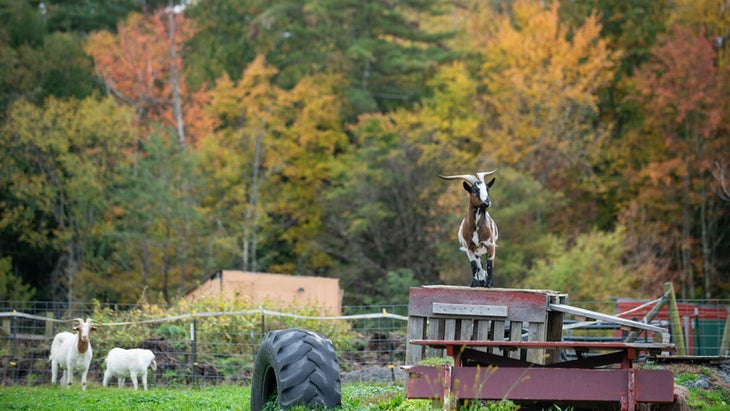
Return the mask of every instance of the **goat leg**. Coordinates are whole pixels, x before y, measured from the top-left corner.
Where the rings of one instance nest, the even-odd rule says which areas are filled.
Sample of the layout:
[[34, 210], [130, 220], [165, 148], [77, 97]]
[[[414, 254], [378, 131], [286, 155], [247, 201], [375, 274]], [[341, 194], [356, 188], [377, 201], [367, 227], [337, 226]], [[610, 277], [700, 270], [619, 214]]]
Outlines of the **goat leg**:
[[493, 262], [491, 259], [487, 259], [487, 278], [485, 284], [486, 288], [490, 288], [492, 287], [494, 283], [493, 278]]
[[478, 287], [479, 285], [478, 275], [482, 269], [481, 268], [477, 260], [471, 260], [471, 264], [472, 274], [473, 275], [470, 287]]

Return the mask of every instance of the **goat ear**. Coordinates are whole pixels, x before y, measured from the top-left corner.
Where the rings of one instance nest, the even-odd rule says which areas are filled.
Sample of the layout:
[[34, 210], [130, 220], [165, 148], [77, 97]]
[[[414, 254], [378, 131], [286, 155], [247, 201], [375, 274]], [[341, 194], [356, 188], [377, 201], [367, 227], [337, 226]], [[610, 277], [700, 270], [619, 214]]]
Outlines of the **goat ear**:
[[464, 188], [467, 192], [471, 192], [471, 187], [467, 182], [463, 182], [463, 186]]
[[495, 178], [492, 178], [488, 184], [487, 182], [487, 187], [490, 188], [491, 188], [491, 187], [494, 183], [495, 182]]

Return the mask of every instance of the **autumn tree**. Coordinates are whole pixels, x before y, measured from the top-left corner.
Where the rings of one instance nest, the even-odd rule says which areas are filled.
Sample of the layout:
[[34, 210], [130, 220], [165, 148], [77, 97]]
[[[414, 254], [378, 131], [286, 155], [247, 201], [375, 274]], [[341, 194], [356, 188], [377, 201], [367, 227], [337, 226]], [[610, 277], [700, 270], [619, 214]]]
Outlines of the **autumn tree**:
[[300, 80], [294, 88], [283, 95], [284, 110], [281, 115], [287, 124], [280, 132], [273, 134], [264, 164], [267, 170], [266, 189], [261, 192], [266, 204], [268, 227], [267, 240], [263, 245], [270, 249], [276, 257], [271, 259], [268, 265], [276, 272], [288, 272], [313, 275], [325, 273], [332, 264], [332, 259], [317, 242], [324, 228], [324, 206], [329, 190], [333, 183], [344, 171], [339, 158], [350, 151], [348, 136], [343, 128], [343, 109], [344, 99], [341, 92], [341, 76], [315, 75]]
[[702, 33], [696, 34], [685, 28], [675, 27], [671, 35], [666, 37], [654, 54], [653, 59], [643, 67], [637, 77], [639, 98], [645, 111], [646, 121], [645, 135], [662, 144], [649, 158], [644, 169], [633, 181], [640, 186], [637, 201], [645, 207], [650, 220], [645, 222], [647, 229], [657, 230], [661, 241], [659, 249], [665, 250], [673, 263], [671, 268], [678, 274], [682, 298], [713, 297], [726, 281], [717, 269], [717, 253], [727, 247], [721, 222], [727, 217], [727, 204], [721, 203], [715, 193], [712, 173], [715, 162], [730, 157], [727, 123], [723, 120], [727, 114], [727, 72], [715, 66], [712, 44]]
[[206, 115], [201, 106], [208, 100], [204, 89], [194, 92], [188, 91], [182, 64], [183, 59], [182, 44], [193, 36], [194, 29], [191, 23], [181, 14], [168, 9], [160, 9], [150, 16], [132, 13], [124, 23], [120, 23], [116, 34], [107, 31], [95, 32], [89, 37], [85, 50], [93, 57], [95, 66], [107, 92], [123, 103], [132, 106], [137, 111], [140, 124], [149, 129], [155, 121], [169, 125], [174, 131], [180, 146], [190, 143], [194, 145], [211, 131], [214, 124]]
[[512, 14], [495, 14], [493, 32], [483, 50], [484, 60], [481, 71], [486, 92], [483, 98], [487, 128], [482, 150], [532, 175], [552, 189], [578, 192], [585, 175], [589, 175], [606, 132], [594, 122], [597, 114], [597, 90], [612, 78], [614, 66], [614, 56], [599, 35], [601, 28], [595, 15], [588, 17], [580, 27], [570, 28], [560, 22], [557, 1], [545, 8], [534, 2], [518, 1], [513, 4]]
[[266, 178], [265, 158], [270, 150], [272, 135], [278, 133], [285, 127], [283, 113], [283, 91], [271, 82], [277, 70], [267, 65], [263, 56], [259, 56], [245, 71], [239, 82], [235, 84], [225, 73], [211, 91], [211, 112], [220, 119], [221, 125], [215, 135], [202, 146], [202, 172], [213, 179], [207, 183], [218, 196], [206, 196], [204, 203], [210, 218], [230, 250], [236, 247], [241, 251], [235, 253], [239, 260], [235, 264], [245, 270], [258, 270], [258, 235], [265, 214], [260, 209], [260, 191]]

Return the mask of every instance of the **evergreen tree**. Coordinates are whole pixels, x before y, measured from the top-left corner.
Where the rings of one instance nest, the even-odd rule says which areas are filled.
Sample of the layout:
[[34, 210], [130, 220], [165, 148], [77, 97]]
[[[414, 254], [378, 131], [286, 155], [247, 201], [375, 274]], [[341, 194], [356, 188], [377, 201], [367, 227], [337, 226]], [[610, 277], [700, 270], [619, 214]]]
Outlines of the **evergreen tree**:
[[[192, 8], [191, 15], [198, 23], [200, 31], [190, 45], [198, 70], [190, 75], [199, 82], [210, 81], [224, 70], [234, 79], [258, 52], [265, 54], [267, 61], [279, 70], [278, 85], [289, 89], [304, 76], [320, 73], [342, 75], [347, 86], [344, 92], [347, 98], [351, 115], [367, 112], [384, 111], [418, 101], [426, 94], [426, 82], [439, 64], [455, 56], [441, 43], [451, 35], [443, 32], [431, 33], [419, 22], [444, 11], [444, 1], [412, 0], [395, 3], [387, 2], [365, 2], [350, 0], [248, 2], [245, 6], [233, 0], [224, 0], [215, 4], [201, 3]], [[213, 68], [211, 64], [224, 64]]]

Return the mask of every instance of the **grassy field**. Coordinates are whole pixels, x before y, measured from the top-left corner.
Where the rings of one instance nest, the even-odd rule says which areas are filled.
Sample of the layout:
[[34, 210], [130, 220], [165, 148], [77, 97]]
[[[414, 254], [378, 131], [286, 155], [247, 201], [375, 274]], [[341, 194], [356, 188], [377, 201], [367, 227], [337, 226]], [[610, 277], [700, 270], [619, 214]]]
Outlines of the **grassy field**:
[[[182, 388], [178, 389], [160, 388], [136, 392], [129, 388], [122, 389], [91, 386], [84, 392], [77, 386], [67, 390], [46, 385], [35, 387], [0, 387], [0, 410], [35, 410], [114, 411], [119, 410], [132, 411], [137, 410], [142, 411], [165, 410], [176, 411], [199, 410], [249, 410], [250, 388], [235, 386], [223, 386], [195, 389]], [[347, 384], [342, 387], [342, 410], [390, 410], [411, 411], [427, 409], [430, 402], [415, 400], [404, 400], [405, 390], [401, 385], [377, 384]]]
[[[18, 386], [0, 388], [0, 410], [33, 410], [114, 411], [118, 410], [133, 411], [146, 411], [165, 410], [176, 411], [199, 410], [249, 410], [250, 388], [239, 386], [219, 386], [195, 389], [191, 388], [155, 388], [148, 391], [135, 391], [130, 388], [120, 389], [116, 387], [104, 388], [97, 385], [91, 386], [83, 392], [78, 385], [69, 389], [63, 389], [57, 386], [43, 385], [34, 387]], [[342, 386], [342, 411], [419, 411], [432, 409], [430, 400], [405, 400], [405, 389], [401, 384], [371, 383], [349, 383]], [[730, 386], [713, 368], [693, 365], [674, 366], [675, 384], [688, 386], [686, 403], [692, 411], [717, 411], [730, 409]], [[515, 411], [519, 408], [509, 401], [470, 406], [467, 411]], [[710, 385], [701, 389], [696, 387], [695, 381], [704, 380]], [[303, 406], [291, 411], [308, 411]], [[273, 404], [270, 411], [277, 411]]]

